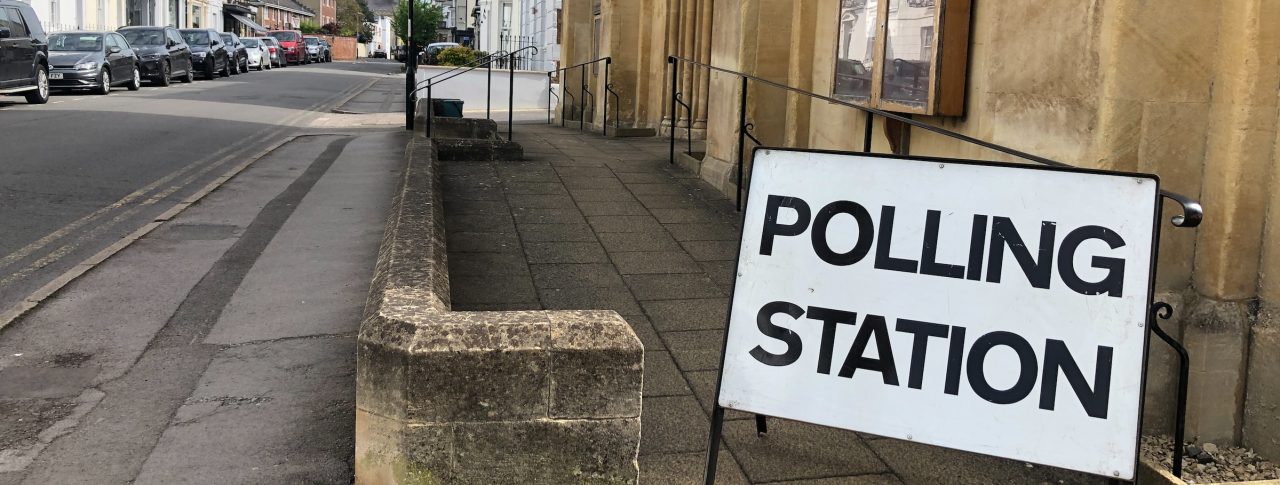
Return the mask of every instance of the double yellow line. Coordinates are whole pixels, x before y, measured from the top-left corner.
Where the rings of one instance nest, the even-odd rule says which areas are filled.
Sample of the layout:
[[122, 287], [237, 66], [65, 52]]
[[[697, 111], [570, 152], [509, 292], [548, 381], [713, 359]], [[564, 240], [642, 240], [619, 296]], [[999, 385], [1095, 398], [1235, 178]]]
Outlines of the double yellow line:
[[[40, 269], [56, 263], [81, 246], [146, 208], [185, 188], [204, 175], [233, 161], [255, 146], [275, 138], [279, 139], [225, 172], [200, 190], [172, 206], [154, 220], [74, 266], [0, 314], [0, 331], [69, 283], [186, 209], [261, 158], [297, 136], [284, 136], [299, 121], [319, 113], [316, 109], [337, 106], [372, 86], [376, 79], [353, 86], [313, 104], [279, 121], [277, 128], [250, 138], [242, 144], [243, 148], [227, 147], [171, 173], [116, 201], [74, 221], [0, 259], [0, 268], [8, 267], [44, 249], [85, 226], [97, 223], [92, 229], [22, 268], [0, 279], [0, 289], [26, 278]], [[126, 208], [107, 221], [100, 221], [120, 208]], [[176, 184], [165, 186], [178, 179]]]

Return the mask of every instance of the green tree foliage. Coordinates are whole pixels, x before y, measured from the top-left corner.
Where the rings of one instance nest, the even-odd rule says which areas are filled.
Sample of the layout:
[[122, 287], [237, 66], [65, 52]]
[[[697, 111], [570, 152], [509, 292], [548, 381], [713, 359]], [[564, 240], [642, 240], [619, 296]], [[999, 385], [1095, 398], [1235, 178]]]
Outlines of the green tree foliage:
[[298, 30], [305, 34], [316, 34], [320, 32], [320, 26], [311, 21], [302, 21], [299, 25]]
[[348, 36], [355, 36], [360, 33], [365, 29], [365, 11], [368, 7], [362, 7], [363, 0], [337, 0], [337, 22], [339, 25], [339, 35]]
[[[444, 18], [442, 8], [434, 3], [427, 0], [412, 0], [414, 5], [414, 28], [413, 39], [418, 48], [423, 48], [432, 41], [436, 40], [437, 30]], [[400, 1], [397, 6], [392, 19], [392, 28], [398, 38], [408, 41], [408, 9], [409, 1]]]
[[437, 61], [439, 65], [448, 66], [462, 66], [474, 62], [478, 56], [477, 51], [465, 47], [459, 46], [446, 48], [440, 51], [437, 55]]

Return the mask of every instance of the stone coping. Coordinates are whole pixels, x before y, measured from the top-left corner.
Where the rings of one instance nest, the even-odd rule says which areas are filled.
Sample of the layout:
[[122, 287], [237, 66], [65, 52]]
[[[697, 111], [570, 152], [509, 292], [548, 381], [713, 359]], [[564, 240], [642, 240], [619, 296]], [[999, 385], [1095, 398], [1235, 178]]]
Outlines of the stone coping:
[[638, 479], [643, 347], [629, 324], [613, 311], [545, 311], [453, 312], [450, 308], [450, 291], [439, 165], [433, 142], [420, 134], [407, 145], [403, 181], [388, 219], [358, 339], [357, 360], [356, 483], [635, 483]]

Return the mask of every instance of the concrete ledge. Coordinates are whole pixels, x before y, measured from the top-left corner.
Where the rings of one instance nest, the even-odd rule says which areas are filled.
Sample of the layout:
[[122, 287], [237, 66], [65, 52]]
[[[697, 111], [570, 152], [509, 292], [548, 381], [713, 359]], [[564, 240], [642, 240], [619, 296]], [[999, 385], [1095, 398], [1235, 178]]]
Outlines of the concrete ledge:
[[613, 311], [452, 312], [450, 304], [441, 192], [434, 142], [418, 135], [406, 149], [404, 184], [393, 203], [358, 339], [356, 399], [356, 484], [637, 483], [643, 356], [641, 343], [625, 320]]

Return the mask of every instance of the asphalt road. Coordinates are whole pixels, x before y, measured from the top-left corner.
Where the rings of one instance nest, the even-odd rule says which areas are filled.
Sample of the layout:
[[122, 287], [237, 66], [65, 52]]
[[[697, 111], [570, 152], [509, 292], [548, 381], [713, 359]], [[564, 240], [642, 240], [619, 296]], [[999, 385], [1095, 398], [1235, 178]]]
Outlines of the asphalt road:
[[244, 161], [299, 133], [317, 132], [312, 123], [400, 68], [397, 62], [359, 61], [291, 67], [161, 88], [148, 86], [134, 93], [118, 87], [108, 96], [79, 93], [56, 93], [47, 106], [28, 105], [19, 97], [0, 97], [0, 315], [83, 262], [136, 231]]

